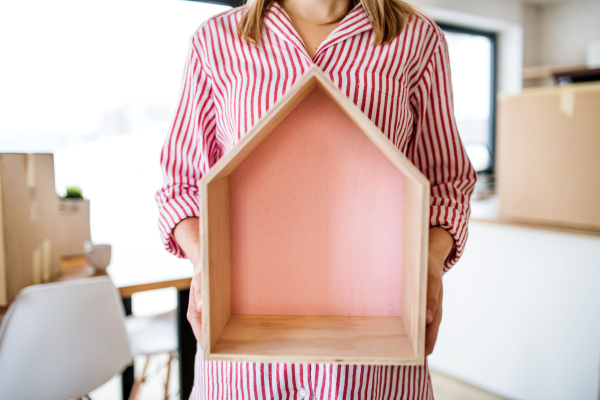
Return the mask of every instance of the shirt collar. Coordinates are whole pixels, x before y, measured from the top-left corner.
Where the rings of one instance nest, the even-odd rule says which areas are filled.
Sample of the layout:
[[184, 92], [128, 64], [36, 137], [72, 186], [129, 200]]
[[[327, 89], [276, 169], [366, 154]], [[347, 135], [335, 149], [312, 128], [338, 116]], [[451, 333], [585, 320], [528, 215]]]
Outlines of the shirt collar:
[[[360, 1], [344, 18], [340, 23], [329, 35], [318, 48], [313, 59], [316, 59], [324, 50], [333, 45], [360, 33], [373, 29], [373, 27], [363, 7]], [[269, 29], [293, 46], [310, 61], [313, 62], [309, 55], [303, 42], [293, 25], [289, 16], [276, 0], [274, 1], [265, 20], [265, 27]]]

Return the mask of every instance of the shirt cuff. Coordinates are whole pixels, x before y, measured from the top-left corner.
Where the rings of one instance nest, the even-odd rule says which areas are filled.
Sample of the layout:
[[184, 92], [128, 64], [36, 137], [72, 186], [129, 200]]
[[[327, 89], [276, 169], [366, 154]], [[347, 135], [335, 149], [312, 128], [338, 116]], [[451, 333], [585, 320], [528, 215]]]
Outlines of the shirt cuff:
[[187, 257], [175, 240], [172, 232], [175, 226], [181, 221], [187, 217], [199, 217], [199, 201], [197, 191], [192, 191], [192, 193], [183, 193], [164, 202], [157, 201], [159, 204], [159, 218], [158, 222], [161, 239], [166, 250], [172, 254], [179, 258], [186, 259]]
[[462, 256], [468, 235], [468, 215], [465, 216], [455, 209], [450, 207], [442, 206], [430, 206], [430, 227], [439, 226], [445, 229], [453, 236], [455, 243], [453, 247], [445, 261], [443, 269], [445, 273], [453, 266], [455, 265]]

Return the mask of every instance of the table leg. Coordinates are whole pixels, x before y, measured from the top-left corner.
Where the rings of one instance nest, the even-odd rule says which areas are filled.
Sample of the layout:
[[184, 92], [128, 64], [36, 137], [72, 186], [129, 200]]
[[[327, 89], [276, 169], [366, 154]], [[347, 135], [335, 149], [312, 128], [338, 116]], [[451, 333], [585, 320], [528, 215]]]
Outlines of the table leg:
[[189, 301], [189, 289], [178, 291], [178, 328], [179, 350], [179, 363], [180, 385], [180, 399], [185, 400], [189, 399], [192, 389], [194, 378], [194, 368], [197, 342], [187, 318], [187, 312]]
[[[122, 396], [123, 400], [128, 400], [133, 386], [134, 380], [134, 367], [133, 363], [125, 369], [122, 374]], [[123, 298], [122, 300], [126, 315], [132, 315], [132, 305], [131, 298]]]

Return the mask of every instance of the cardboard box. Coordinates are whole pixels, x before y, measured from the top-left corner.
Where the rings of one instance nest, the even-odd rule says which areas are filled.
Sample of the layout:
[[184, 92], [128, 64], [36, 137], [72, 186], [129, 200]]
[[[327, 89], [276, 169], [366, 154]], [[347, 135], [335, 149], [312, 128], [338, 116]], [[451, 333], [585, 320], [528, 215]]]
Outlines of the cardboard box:
[[90, 218], [90, 204], [89, 200], [81, 199], [60, 199], [58, 206], [58, 228], [60, 243], [60, 251], [61, 257], [68, 257], [81, 255], [85, 254], [84, 241], [91, 241]]
[[504, 97], [499, 100], [498, 121], [498, 161], [497, 176], [501, 218], [510, 221], [596, 231], [600, 231], [600, 122], [600, 83], [588, 84], [576, 84], [563, 87], [524, 90], [522, 94]]
[[314, 65], [305, 74], [200, 181], [203, 319], [203, 349], [206, 360], [273, 362], [311, 362], [375, 364], [422, 364], [424, 360], [427, 249], [429, 220], [429, 182], [420, 172], [342, 92]]
[[49, 154], [0, 154], [0, 306], [7, 306], [21, 289], [27, 286], [48, 281], [60, 273], [58, 246], [57, 221], [58, 197], [55, 192], [53, 155]]

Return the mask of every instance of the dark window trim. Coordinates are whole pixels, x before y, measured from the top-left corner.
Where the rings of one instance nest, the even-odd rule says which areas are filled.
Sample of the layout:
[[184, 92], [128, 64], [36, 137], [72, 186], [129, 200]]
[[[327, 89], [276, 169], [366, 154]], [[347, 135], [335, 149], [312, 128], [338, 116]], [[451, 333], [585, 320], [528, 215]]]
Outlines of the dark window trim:
[[229, 6], [233, 8], [235, 8], [241, 6], [244, 2], [245, 4], [245, 0], [187, 0], [185, 1], [190, 1], [206, 3], [216, 4]]
[[489, 136], [491, 164], [489, 168], [478, 173], [494, 174], [495, 170], [496, 136], [497, 87], [497, 33], [458, 26], [444, 23], [437, 23], [442, 30], [449, 32], [462, 33], [474, 35], [483, 36], [489, 39], [491, 44], [491, 69], [490, 73], [491, 79], [490, 86], [490, 107]]

